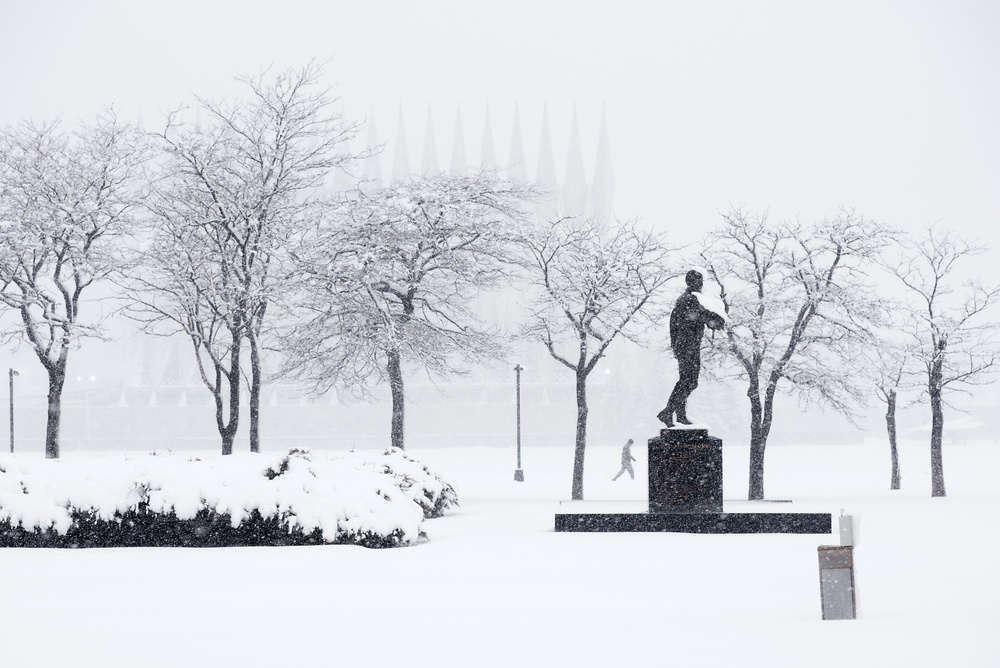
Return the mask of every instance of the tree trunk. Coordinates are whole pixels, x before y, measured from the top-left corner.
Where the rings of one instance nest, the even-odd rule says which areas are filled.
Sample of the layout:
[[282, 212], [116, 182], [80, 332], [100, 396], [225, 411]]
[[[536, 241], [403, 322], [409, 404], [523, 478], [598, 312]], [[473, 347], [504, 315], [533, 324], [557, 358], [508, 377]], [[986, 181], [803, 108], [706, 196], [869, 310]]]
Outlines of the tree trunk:
[[215, 404], [217, 428], [221, 439], [221, 455], [231, 455], [233, 451], [233, 447], [238, 421], [233, 417], [235, 409], [237, 416], [238, 414], [239, 406], [233, 407], [232, 395], [230, 394], [229, 404], [230, 418], [227, 422], [225, 418], [225, 404], [222, 387], [220, 385], [217, 390], [213, 392], [213, 396]]
[[48, 371], [48, 379], [47, 414], [45, 444], [45, 457], [52, 459], [59, 458], [60, 454], [59, 436], [61, 419], [61, 396], [65, 381], [66, 360], [64, 354], [57, 363], [50, 367]]
[[930, 400], [932, 412], [931, 443], [931, 469], [932, 497], [942, 497], [946, 496], [943, 469], [942, 445], [943, 435], [943, 415], [941, 393], [937, 391], [931, 395]]
[[215, 418], [218, 431], [222, 440], [222, 455], [231, 454], [232, 443], [232, 439], [228, 439], [228, 452], [227, 448], [226, 428], [224, 412], [224, 406], [221, 383], [221, 373], [217, 373], [216, 378], [220, 381], [212, 391], [215, 408]]
[[773, 407], [778, 379], [778, 372], [772, 371], [764, 396], [763, 402], [757, 397], [758, 408], [760, 420], [755, 429], [752, 423], [751, 446], [751, 482], [749, 499], [754, 500], [764, 500], [764, 458], [766, 445], [773, 419]]
[[224, 429], [221, 435], [222, 443], [222, 455], [231, 455], [233, 451], [233, 447], [235, 438], [235, 430], [231, 429]]
[[576, 384], [577, 418], [571, 500], [584, 500], [584, 490], [583, 483], [588, 409], [586, 391], [586, 373], [578, 369], [576, 373]]
[[931, 388], [930, 399], [932, 414], [931, 439], [931, 471], [932, 497], [946, 497], [943, 469], [942, 445], [943, 437], [943, 415], [941, 389]]
[[400, 354], [398, 350], [393, 350], [388, 353], [387, 373], [388, 371], [392, 402], [391, 433], [391, 446], [395, 448], [404, 449], [404, 389]]
[[764, 458], [767, 436], [764, 426], [762, 404], [759, 392], [759, 384], [752, 380], [747, 392], [750, 403], [751, 414], [750, 425], [750, 451], [748, 500], [762, 500], [764, 496]]
[[942, 369], [946, 344], [944, 340], [939, 340], [935, 347], [937, 352], [931, 364], [928, 381], [928, 387], [932, 416], [931, 439], [931, 471], [932, 497], [945, 497], [942, 449], [944, 418], [943, 420], [942, 380], [943, 374]]
[[256, 335], [251, 333], [249, 340], [250, 345], [251, 375], [249, 402], [249, 426], [250, 452], [256, 453], [260, 451], [259, 423], [260, 405], [260, 399], [262, 387], [262, 377], [259, 346]]
[[897, 394], [895, 390], [891, 390], [888, 394], [887, 401], [887, 411], [885, 416], [890, 448], [891, 462], [891, 490], [899, 490], [901, 481], [900, 476], [897, 442], [896, 411], [897, 403]]
[[[221, 455], [232, 455], [233, 447], [238, 425], [239, 405], [239, 379], [234, 383], [230, 382], [230, 390], [228, 399], [229, 419], [226, 421], [225, 410], [226, 403], [221, 383], [213, 393], [215, 402], [217, 427], [221, 438]], [[237, 389], [234, 393], [233, 386]], [[226, 373], [227, 378], [231, 377]]]
[[241, 387], [240, 383], [239, 346], [237, 345], [234, 349], [230, 364], [230, 371], [228, 375], [229, 389], [229, 421], [223, 434], [223, 455], [230, 455], [233, 451], [233, 444], [238, 427], [240, 406], [240, 393]]
[[[233, 446], [238, 427], [240, 404], [240, 371], [239, 360], [241, 347], [238, 339], [234, 342], [229, 358], [229, 369], [224, 369], [221, 364], [213, 359], [215, 374], [215, 385], [209, 387], [212, 391], [216, 410], [216, 422], [222, 443], [222, 455], [231, 455], [233, 451]], [[222, 381], [223, 375], [228, 383], [228, 407], [229, 413], [227, 421], [225, 414], [224, 390]]]
[[748, 496], [748, 500], [764, 500], [764, 460], [766, 445], [766, 438], [759, 425], [751, 425], [750, 458], [750, 470]]

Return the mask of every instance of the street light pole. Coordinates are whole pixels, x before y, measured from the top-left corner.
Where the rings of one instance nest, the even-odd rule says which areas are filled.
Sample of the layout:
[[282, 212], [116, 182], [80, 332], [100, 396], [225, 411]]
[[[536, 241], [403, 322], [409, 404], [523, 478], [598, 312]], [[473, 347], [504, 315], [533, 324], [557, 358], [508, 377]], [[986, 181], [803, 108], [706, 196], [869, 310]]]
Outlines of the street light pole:
[[14, 381], [13, 377], [20, 374], [16, 369], [9, 368], [9, 414], [10, 436], [10, 453], [14, 452]]
[[521, 466], [521, 410], [520, 387], [520, 375], [523, 368], [519, 363], [514, 368], [516, 375], [516, 445], [517, 467], [514, 473], [514, 480], [520, 482], [524, 482], [524, 475]]

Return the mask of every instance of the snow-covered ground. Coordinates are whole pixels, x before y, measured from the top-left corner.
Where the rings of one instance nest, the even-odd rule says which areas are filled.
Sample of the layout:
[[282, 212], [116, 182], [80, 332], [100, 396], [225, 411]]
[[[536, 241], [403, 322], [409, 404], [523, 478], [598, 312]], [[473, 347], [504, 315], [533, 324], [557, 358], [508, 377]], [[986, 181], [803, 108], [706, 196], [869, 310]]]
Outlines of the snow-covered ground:
[[[860, 617], [853, 621], [821, 621], [817, 545], [837, 543], [837, 535], [555, 534], [552, 516], [570, 491], [571, 448], [523, 448], [524, 483], [513, 482], [514, 448], [439, 448], [408, 452], [457, 488], [462, 508], [424, 525], [430, 539], [413, 547], [377, 550], [348, 546], [206, 549], [0, 550], [0, 666], [17, 666], [585, 666], [1000, 666], [1000, 576], [997, 563], [1000, 502], [1000, 446], [994, 441], [945, 445], [947, 498], [931, 499], [926, 443], [902, 444], [903, 490], [889, 492], [888, 446], [875, 440], [864, 446], [769, 446], [766, 483], [769, 498], [794, 500], [793, 508], [851, 512], [859, 521], [855, 554]], [[645, 452], [636, 445], [636, 479], [610, 480], [619, 468], [621, 443], [589, 447], [585, 493], [589, 499], [645, 499]], [[746, 449], [726, 445], [726, 498], [745, 497]]]

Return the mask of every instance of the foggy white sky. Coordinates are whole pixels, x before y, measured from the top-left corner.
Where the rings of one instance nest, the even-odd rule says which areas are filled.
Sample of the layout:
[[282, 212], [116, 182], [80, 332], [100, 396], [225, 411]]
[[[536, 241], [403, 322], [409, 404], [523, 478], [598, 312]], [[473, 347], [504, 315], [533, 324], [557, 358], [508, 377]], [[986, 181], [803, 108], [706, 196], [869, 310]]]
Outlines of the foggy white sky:
[[[588, 180], [592, 175], [602, 105], [607, 111], [617, 186], [616, 209], [620, 217], [638, 216], [688, 240], [716, 222], [718, 211], [736, 203], [770, 211], [777, 217], [819, 218], [843, 205], [897, 226], [918, 227], [938, 220], [997, 245], [1000, 208], [1000, 6], [989, 2], [616, 2], [403, 2], [296, 2], [5, 2], [0, 10], [0, 124], [61, 114], [68, 120], [90, 115], [109, 102], [155, 127], [165, 110], [197, 95], [212, 97], [233, 89], [232, 74], [330, 59], [327, 76], [342, 98], [347, 115], [363, 121], [372, 108], [381, 140], [393, 141], [400, 107], [405, 115], [411, 164], [418, 165], [428, 107], [433, 111], [439, 160], [447, 165], [456, 110], [460, 105], [470, 160], [478, 154], [485, 110], [489, 106], [499, 162], [507, 159], [514, 105], [519, 107], [529, 175], [533, 174], [543, 105], [548, 105], [559, 176], [562, 172], [574, 103], [578, 111]], [[383, 174], [391, 167], [391, 148], [383, 158]]]

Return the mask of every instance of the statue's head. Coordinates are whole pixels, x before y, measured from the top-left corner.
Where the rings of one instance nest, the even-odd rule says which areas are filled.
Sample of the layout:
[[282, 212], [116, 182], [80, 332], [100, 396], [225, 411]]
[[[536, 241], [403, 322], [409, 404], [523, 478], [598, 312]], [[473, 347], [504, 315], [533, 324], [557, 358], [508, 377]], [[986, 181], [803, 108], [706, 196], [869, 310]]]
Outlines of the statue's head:
[[690, 269], [685, 276], [686, 285], [694, 292], [699, 292], [703, 289], [704, 283], [704, 274], [698, 269]]

